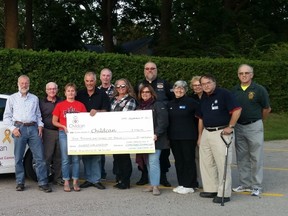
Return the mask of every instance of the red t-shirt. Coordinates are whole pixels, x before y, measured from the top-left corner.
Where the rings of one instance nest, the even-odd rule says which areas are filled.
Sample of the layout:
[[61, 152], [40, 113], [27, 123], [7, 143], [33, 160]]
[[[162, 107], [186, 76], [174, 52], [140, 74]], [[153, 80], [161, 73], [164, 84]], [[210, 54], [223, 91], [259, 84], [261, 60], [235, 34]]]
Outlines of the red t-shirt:
[[[87, 112], [87, 111], [84, 104], [78, 101], [69, 102], [67, 100], [57, 103], [52, 113], [53, 115], [58, 117], [58, 119], [59, 123], [65, 126], [67, 126], [66, 115], [66, 113], [72, 113]], [[64, 129], [60, 128], [58, 129], [62, 130]]]

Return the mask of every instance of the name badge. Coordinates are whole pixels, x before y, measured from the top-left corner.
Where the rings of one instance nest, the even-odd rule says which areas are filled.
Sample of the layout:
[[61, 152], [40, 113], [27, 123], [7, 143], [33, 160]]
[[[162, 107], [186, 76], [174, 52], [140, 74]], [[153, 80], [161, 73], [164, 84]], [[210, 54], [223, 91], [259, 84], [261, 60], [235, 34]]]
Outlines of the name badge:
[[212, 102], [211, 109], [214, 110], [218, 110], [219, 109], [218, 104], [218, 100], [215, 100], [213, 104]]
[[179, 109], [186, 109], [186, 106], [179, 106]]

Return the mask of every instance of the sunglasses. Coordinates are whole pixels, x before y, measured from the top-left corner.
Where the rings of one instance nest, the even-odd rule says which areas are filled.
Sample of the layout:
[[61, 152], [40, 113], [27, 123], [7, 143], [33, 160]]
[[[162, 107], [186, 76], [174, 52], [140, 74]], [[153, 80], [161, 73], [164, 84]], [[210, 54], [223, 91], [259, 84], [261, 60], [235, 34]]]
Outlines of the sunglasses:
[[117, 85], [116, 88], [125, 88], [127, 86], [124, 84], [120, 85]]

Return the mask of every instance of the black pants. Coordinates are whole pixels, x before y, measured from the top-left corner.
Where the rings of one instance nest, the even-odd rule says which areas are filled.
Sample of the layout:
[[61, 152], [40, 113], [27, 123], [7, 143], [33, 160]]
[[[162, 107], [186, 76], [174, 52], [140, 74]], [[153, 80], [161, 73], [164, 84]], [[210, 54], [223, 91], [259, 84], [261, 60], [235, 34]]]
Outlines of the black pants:
[[169, 169], [171, 166], [169, 158], [170, 154], [170, 149], [163, 149], [161, 150], [160, 161], [160, 167], [161, 173], [165, 173], [169, 171]]
[[173, 155], [174, 155], [175, 163], [177, 178], [179, 185], [180, 186], [188, 187], [189, 188], [193, 188], [198, 187], [197, 176], [196, 166], [195, 159], [195, 149], [197, 144], [197, 140], [170, 140], [171, 147]]
[[130, 179], [132, 172], [132, 164], [130, 156], [130, 154], [116, 154], [114, 155], [113, 156], [114, 160], [113, 165], [114, 163], [113, 171], [116, 176], [118, 176], [119, 180], [124, 184], [126, 185], [130, 185]]
[[105, 167], [105, 163], [106, 159], [105, 160], [105, 155], [101, 155], [101, 177], [105, 177], [106, 175]]

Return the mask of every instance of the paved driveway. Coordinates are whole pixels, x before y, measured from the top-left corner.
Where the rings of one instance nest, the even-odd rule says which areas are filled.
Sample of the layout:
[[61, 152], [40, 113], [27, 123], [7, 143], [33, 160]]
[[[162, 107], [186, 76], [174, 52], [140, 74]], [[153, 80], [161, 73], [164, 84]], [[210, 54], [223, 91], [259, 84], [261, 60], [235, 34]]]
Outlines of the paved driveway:
[[[140, 174], [134, 164], [131, 189], [127, 190], [118, 190], [113, 188], [114, 180], [112, 173], [112, 156], [107, 156], [107, 162], [106, 169], [108, 173], [107, 179], [104, 183], [108, 189], [101, 191], [95, 188], [90, 188], [84, 189], [80, 192], [64, 192], [61, 186], [53, 186], [53, 192], [48, 195], [38, 190], [36, 183], [29, 180], [26, 183], [27, 189], [23, 192], [16, 192], [15, 188], [14, 175], [0, 175], [0, 215], [22, 215], [20, 216], [29, 215], [41, 216], [51, 215], [55, 216], [66, 215], [77, 215], [81, 216], [94, 215], [102, 216], [103, 215], [112, 216], [116, 215], [131, 216], [163, 215], [181, 216], [200, 215], [227, 216], [240, 216], [244, 215], [251, 216], [288, 216], [288, 140], [283, 141], [273, 141], [265, 143], [265, 162], [264, 185], [265, 191], [260, 198], [251, 196], [246, 193], [233, 193], [231, 202], [225, 203], [225, 207], [212, 203], [211, 199], [199, 198], [199, 191], [193, 194], [183, 195], [177, 194], [172, 192], [172, 188], [165, 188], [161, 187], [162, 196], [156, 197], [149, 193], [142, 192], [143, 187], [136, 186], [135, 183], [138, 179]], [[174, 165], [172, 162], [172, 167], [168, 175], [169, 180], [175, 187], [177, 184]], [[238, 181], [236, 164], [234, 163], [232, 167], [233, 181], [233, 186], [238, 186]], [[171, 160], [173, 163], [173, 156]]]

